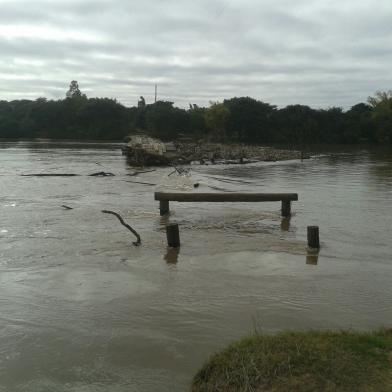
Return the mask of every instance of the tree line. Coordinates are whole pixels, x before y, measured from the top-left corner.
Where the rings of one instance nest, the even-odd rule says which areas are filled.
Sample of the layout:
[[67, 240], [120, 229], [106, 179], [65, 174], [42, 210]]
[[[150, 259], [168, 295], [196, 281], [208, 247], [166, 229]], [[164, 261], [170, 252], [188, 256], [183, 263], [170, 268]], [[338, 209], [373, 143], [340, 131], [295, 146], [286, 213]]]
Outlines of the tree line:
[[136, 107], [126, 107], [113, 99], [105, 98], [88, 98], [80, 92], [77, 82], [72, 81], [65, 99], [51, 100], [40, 98], [33, 100], [0, 101], [0, 138], [37, 138], [119, 140], [136, 131], [142, 131], [152, 136], [167, 140], [182, 136], [219, 142], [232, 142], [252, 144], [282, 143], [294, 146], [298, 145], [319, 143], [348, 144], [367, 143], [392, 144], [392, 91], [377, 93], [366, 102], [357, 104], [346, 111], [339, 107], [333, 107], [326, 109], [316, 109], [303, 105], [290, 105], [283, 108], [248, 97], [236, 97], [219, 102], [211, 103], [209, 107], [201, 107], [192, 103], [188, 109], [177, 108], [170, 101], [158, 101], [148, 105], [142, 96]]

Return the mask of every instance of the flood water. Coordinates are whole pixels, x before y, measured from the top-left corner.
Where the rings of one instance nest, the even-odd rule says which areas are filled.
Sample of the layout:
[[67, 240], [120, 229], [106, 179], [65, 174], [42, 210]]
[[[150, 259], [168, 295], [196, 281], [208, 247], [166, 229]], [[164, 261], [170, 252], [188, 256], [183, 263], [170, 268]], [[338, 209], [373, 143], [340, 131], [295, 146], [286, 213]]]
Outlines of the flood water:
[[[392, 325], [392, 153], [387, 151], [362, 149], [327, 152], [310, 160], [223, 166], [193, 166], [190, 177], [168, 176], [173, 170], [168, 167], [131, 177], [136, 169], [128, 167], [117, 144], [62, 144], [60, 149], [55, 143], [2, 142], [0, 146], [0, 391], [71, 391], [152, 392], [187, 391], [193, 375], [209, 356], [232, 341], [256, 330], [271, 333], [284, 329], [351, 328], [364, 330]], [[171, 203], [171, 215], [162, 219], [152, 193], [157, 189], [188, 191], [298, 192], [300, 201], [292, 203], [293, 217], [288, 222], [280, 218], [280, 203]], [[306, 229], [307, 225], [319, 225], [322, 248], [318, 257], [306, 255]], [[164, 226], [168, 222], [179, 222], [182, 246], [178, 254], [167, 249]], [[101, 213], [103, 209], [116, 211], [141, 234], [142, 246], [133, 246], [134, 237], [114, 216]], [[76, 173], [76, 177], [26, 177], [21, 175], [35, 173]], [[87, 175], [99, 171], [113, 172], [114, 177], [91, 177]], [[195, 191], [192, 186], [196, 181], [201, 185]], [[74, 208], [67, 211], [62, 205]]]

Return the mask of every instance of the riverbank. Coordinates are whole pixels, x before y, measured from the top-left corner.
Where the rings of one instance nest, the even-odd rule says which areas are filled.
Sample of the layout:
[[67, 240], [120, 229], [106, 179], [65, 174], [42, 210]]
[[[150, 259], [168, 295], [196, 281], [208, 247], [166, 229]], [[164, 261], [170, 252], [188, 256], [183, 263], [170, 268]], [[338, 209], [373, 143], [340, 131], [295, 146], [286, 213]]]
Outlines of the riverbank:
[[213, 356], [195, 376], [192, 387], [193, 392], [240, 392], [260, 391], [281, 392], [285, 391], [296, 392], [333, 391], [338, 392], [361, 391], [385, 392], [392, 390], [392, 329], [367, 333], [345, 332], [284, 332], [274, 336], [258, 335], [246, 338], [230, 346], [220, 353]]

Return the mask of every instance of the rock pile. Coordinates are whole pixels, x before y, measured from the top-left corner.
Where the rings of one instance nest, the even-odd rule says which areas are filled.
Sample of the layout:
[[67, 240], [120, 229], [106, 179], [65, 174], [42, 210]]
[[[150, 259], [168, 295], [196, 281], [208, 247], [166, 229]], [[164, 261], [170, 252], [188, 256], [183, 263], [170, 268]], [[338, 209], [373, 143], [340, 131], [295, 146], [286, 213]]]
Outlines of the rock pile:
[[278, 149], [270, 147], [266, 147], [250, 145], [230, 144], [208, 143], [177, 143], [176, 145], [179, 163], [187, 163], [194, 162], [203, 164], [207, 163], [214, 164], [222, 164], [245, 163], [261, 161], [274, 161], [309, 158], [310, 157], [299, 151], [293, 150]]
[[[189, 140], [183, 140], [167, 143], [145, 136], [135, 135], [123, 148], [123, 154], [127, 156], [129, 164], [139, 166], [160, 166], [196, 163], [199, 164], [238, 164], [262, 161], [275, 161], [310, 158], [300, 151], [251, 145], [235, 144], [209, 143], [201, 141], [197, 142]], [[143, 136], [142, 143], [139, 139]]]

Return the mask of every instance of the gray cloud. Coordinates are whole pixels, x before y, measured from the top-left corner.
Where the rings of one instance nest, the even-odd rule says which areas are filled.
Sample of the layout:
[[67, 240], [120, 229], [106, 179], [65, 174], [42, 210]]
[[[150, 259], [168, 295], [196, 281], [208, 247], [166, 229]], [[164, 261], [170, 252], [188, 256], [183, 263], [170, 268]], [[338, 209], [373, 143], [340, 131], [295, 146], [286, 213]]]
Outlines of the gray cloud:
[[303, 0], [182, 0], [150, 0], [145, 2], [124, 0], [35, 0], [0, 0], [0, 99], [33, 98], [44, 96], [55, 99], [63, 97], [70, 81], [76, 79], [88, 96], [107, 96], [116, 98], [127, 105], [134, 105], [141, 94], [151, 103], [153, 97], [154, 83], [158, 84], [159, 98], [173, 101], [179, 106], [187, 106], [190, 102], [205, 105], [211, 100], [221, 100], [228, 97], [247, 95], [281, 106], [296, 103], [308, 104], [315, 107], [342, 106], [347, 107], [364, 100], [378, 89], [390, 89], [392, 84], [391, 60], [392, 16], [392, 3], [388, 0], [371, 1]]

